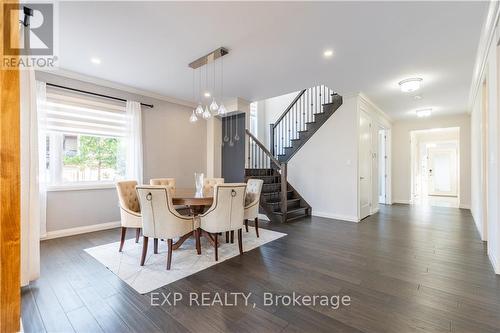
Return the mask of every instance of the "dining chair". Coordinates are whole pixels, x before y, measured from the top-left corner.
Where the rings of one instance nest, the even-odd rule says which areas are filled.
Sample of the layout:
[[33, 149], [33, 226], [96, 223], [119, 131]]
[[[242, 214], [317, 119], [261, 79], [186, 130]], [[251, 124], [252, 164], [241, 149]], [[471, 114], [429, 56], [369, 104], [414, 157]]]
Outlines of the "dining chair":
[[152, 178], [154, 179], [150, 179], [150, 185], [157, 185], [168, 186], [174, 188], [175, 188], [176, 184], [175, 178]]
[[223, 184], [224, 182], [224, 178], [205, 178], [203, 184], [203, 190], [205, 191], [209, 191], [213, 190], [214, 186], [217, 184]]
[[[193, 216], [184, 216], [180, 214], [175, 210], [170, 193], [170, 188], [162, 186], [143, 185], [145, 186], [137, 186], [137, 191], [142, 210], [143, 224], [143, 247], [140, 265], [143, 266], [145, 262], [148, 246], [148, 238], [154, 238], [154, 253], [158, 254], [158, 239], [166, 239], [168, 244], [167, 263], [167, 270], [170, 270], [172, 258], [172, 251], [178, 247], [186, 239], [195, 231], [196, 247], [197, 253], [201, 254], [200, 238], [197, 235], [198, 229]], [[179, 237], [180, 239], [175, 245], [173, 239]]]
[[246, 232], [248, 232], [248, 221], [253, 218], [256, 234], [256, 236], [259, 237], [258, 221], [259, 207], [261, 192], [263, 184], [263, 180], [259, 179], [249, 179], [247, 182], [246, 193], [245, 198], [244, 217], [244, 221]]
[[135, 241], [138, 242], [142, 226], [142, 220], [141, 213], [136, 191], [137, 181], [133, 180], [125, 180], [123, 181], [117, 181], [116, 186], [119, 200], [121, 224], [121, 236], [119, 252], [122, 252], [124, 244], [127, 228], [136, 228], [136, 236]]
[[[219, 233], [237, 231], [238, 235], [239, 253], [243, 254], [242, 239], [242, 234], [244, 211], [245, 190], [247, 185], [244, 183], [226, 183], [224, 184], [216, 184], [214, 188], [214, 198], [211, 206], [206, 212], [198, 216], [200, 229], [209, 234], [214, 243], [215, 253], [215, 260], [218, 261], [218, 239]], [[200, 232], [198, 232], [197, 237], [200, 237]]]

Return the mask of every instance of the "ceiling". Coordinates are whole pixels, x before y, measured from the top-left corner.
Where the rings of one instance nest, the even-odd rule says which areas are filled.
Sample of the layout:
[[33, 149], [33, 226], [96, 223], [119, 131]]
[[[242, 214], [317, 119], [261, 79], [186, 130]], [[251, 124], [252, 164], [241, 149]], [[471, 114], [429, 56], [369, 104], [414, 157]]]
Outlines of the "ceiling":
[[[264, 99], [319, 84], [324, 84], [344, 95], [362, 92], [393, 118], [413, 117], [415, 108], [432, 107], [435, 115], [466, 112], [473, 67], [481, 29], [488, 7], [488, 2], [271, 2], [197, 2], [60, 2], [60, 68], [104, 79], [180, 99], [193, 100], [192, 70], [187, 66], [190, 62], [220, 46], [228, 47], [230, 54], [224, 57], [224, 96], [229, 97], [241, 97], [251, 101]], [[397, 82], [413, 76], [423, 77], [422, 100], [418, 101], [399, 91]], [[334, 49], [334, 56], [326, 60], [322, 52], [327, 49]], [[101, 64], [95, 65], [89, 60], [93, 57], [101, 58]]]

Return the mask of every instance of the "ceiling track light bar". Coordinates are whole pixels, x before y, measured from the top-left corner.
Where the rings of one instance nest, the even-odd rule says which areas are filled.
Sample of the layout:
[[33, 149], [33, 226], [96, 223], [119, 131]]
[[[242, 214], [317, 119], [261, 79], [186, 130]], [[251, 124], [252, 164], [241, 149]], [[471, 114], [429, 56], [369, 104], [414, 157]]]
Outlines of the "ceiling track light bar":
[[230, 52], [225, 48], [223, 47], [219, 47], [219, 48], [202, 57], [201, 57], [194, 61], [189, 64], [189, 68], [196, 69], [214, 61], [219, 58], [228, 54]]

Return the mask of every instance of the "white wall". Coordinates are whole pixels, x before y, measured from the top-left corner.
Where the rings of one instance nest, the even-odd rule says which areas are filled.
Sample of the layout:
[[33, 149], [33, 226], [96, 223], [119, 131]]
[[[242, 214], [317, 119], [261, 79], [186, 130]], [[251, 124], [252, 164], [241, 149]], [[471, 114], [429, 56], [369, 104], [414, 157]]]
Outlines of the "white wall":
[[[500, 35], [498, 26], [487, 46], [488, 52], [482, 55], [478, 54], [478, 64], [484, 66], [484, 70], [476, 77], [473, 85], [479, 87], [476, 93], [472, 96], [473, 104], [471, 116], [472, 170], [471, 174], [472, 202], [471, 209], [477, 228], [483, 240], [487, 241], [487, 251], [491, 262], [497, 274], [500, 274], [500, 217], [498, 207], [500, 184], [498, 160], [500, 156], [500, 147], [499, 138], [500, 134], [498, 81], [500, 76], [500, 55], [498, 51], [497, 44]], [[486, 164], [488, 171], [486, 178], [487, 182], [487, 196], [483, 197], [483, 168]], [[482, 113], [484, 92], [487, 96], [487, 112], [485, 120]], [[482, 145], [482, 134], [486, 134], [487, 146]], [[482, 211], [485, 200], [487, 205], [487, 215]], [[483, 150], [485, 150], [487, 158], [483, 161]], [[484, 79], [488, 85], [483, 88]], [[482, 125], [487, 122], [487, 129]], [[492, 3], [491, 6], [499, 6]]]
[[[206, 124], [202, 121], [192, 124], [187, 122], [192, 108], [189, 107], [104, 86], [42, 72], [37, 72], [35, 77], [39, 80], [117, 97], [155, 104], [153, 109], [143, 108], [144, 183], [149, 183], [149, 178], [160, 177], [175, 177], [179, 186], [192, 186], [194, 172], [206, 172]], [[66, 229], [118, 221], [120, 220], [116, 190], [112, 188], [98, 189], [67, 191], [54, 191], [48, 192], [47, 205], [47, 231], [52, 232]]]
[[270, 138], [269, 135], [270, 131], [269, 126], [270, 124], [275, 122], [278, 118], [286, 109], [297, 96], [300, 91], [296, 91], [291, 93], [271, 98], [258, 102], [258, 117], [263, 117], [263, 123], [259, 119], [259, 127], [263, 126], [263, 129], [258, 131], [259, 136], [260, 135], [264, 134], [263, 138], [258, 136], [265, 145], [269, 147]]
[[442, 117], [416, 118], [412, 120], [404, 120], [393, 122], [392, 133], [392, 202], [409, 203], [411, 196], [411, 159], [410, 132], [414, 130], [420, 130], [436, 128], [460, 127], [460, 206], [464, 208], [470, 208], [471, 201], [470, 162], [471, 157], [470, 136], [470, 117], [467, 113], [462, 115], [457, 115]]
[[357, 112], [357, 97], [343, 99], [343, 104], [317, 131], [293, 157], [288, 164], [288, 173], [289, 181], [295, 188], [313, 208], [312, 215], [320, 216], [352, 221], [358, 221], [357, 186], [357, 163], [358, 159], [357, 152], [357, 129], [358, 125]]

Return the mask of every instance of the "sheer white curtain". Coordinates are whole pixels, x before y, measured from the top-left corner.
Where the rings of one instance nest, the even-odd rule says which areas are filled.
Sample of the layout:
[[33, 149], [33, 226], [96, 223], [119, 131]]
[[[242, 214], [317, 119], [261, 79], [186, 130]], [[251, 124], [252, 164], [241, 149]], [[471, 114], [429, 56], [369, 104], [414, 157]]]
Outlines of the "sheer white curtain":
[[127, 101], [126, 105], [127, 123], [126, 170], [126, 177], [129, 179], [133, 179], [137, 180], [139, 184], [143, 184], [143, 157], [142, 134], [142, 127], [141, 106], [139, 102], [131, 101]]
[[38, 278], [40, 274], [40, 235], [46, 233], [46, 192], [43, 180], [44, 167], [40, 168], [44, 161], [45, 135], [43, 128], [39, 128], [39, 123], [43, 123], [44, 117], [40, 105], [45, 101], [45, 83], [35, 81], [35, 75], [33, 70], [20, 71], [21, 97], [21, 180], [21, 285], [23, 286]]

